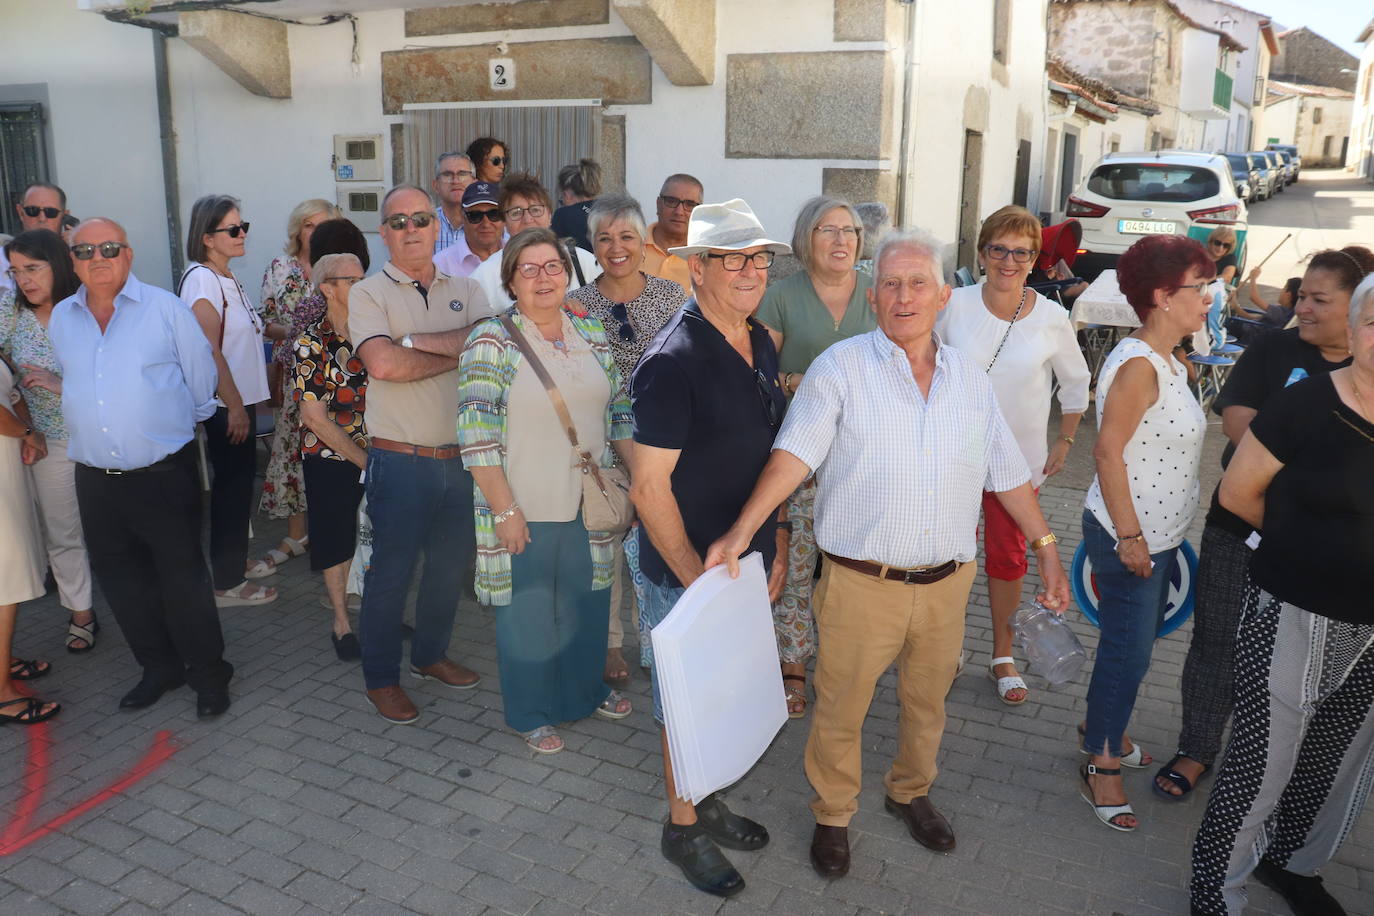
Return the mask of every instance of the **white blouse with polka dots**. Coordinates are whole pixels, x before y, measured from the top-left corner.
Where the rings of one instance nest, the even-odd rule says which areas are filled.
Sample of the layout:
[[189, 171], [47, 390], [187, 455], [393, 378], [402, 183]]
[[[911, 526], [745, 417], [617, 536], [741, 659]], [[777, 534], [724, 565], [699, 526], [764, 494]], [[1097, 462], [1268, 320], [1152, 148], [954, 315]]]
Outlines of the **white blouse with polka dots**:
[[[1097, 383], [1096, 404], [1099, 427], [1112, 381], [1120, 368], [1133, 358], [1147, 358], [1157, 372], [1159, 396], [1147, 410], [1123, 452], [1134, 507], [1151, 555], [1177, 546], [1183, 541], [1199, 504], [1199, 467], [1207, 417], [1190, 390], [1186, 369], [1171, 357], [1167, 361], [1143, 340], [1129, 336], [1115, 347], [1104, 364]], [[1094, 477], [1084, 504], [1109, 533], [1116, 530], [1108, 512], [1098, 478]]]

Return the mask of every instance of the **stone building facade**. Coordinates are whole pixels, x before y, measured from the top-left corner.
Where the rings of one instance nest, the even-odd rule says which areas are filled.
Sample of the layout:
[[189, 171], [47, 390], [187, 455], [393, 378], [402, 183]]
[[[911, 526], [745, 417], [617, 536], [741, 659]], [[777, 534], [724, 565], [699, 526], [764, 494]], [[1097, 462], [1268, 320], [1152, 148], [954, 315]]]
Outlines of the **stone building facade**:
[[1351, 92], [1355, 91], [1358, 75], [1359, 59], [1312, 30], [1304, 27], [1278, 33], [1279, 52], [1271, 61], [1270, 78], [1291, 83], [1332, 87]]

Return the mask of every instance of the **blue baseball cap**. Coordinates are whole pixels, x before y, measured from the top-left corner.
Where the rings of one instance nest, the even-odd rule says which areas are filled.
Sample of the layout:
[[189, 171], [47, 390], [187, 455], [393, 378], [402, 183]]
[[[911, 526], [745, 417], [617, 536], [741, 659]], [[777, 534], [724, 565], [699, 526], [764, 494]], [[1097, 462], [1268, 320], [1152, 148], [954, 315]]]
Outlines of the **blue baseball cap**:
[[499, 205], [498, 184], [478, 181], [469, 185], [464, 192], [461, 205], [465, 209], [481, 204]]

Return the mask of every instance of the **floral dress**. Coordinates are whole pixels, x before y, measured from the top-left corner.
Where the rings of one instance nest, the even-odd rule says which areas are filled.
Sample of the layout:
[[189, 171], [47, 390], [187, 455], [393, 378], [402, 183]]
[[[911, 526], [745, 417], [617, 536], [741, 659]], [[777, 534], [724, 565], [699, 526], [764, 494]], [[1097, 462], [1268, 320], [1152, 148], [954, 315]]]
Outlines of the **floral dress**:
[[[271, 518], [284, 518], [307, 511], [300, 459], [300, 418], [298, 404], [287, 396], [274, 415], [274, 434], [259, 509]], [[310, 298], [311, 286], [296, 258], [283, 255], [273, 258], [264, 275], [262, 289], [263, 316], [268, 321], [294, 328], [298, 325], [297, 314], [303, 302]], [[282, 367], [282, 378], [289, 381], [293, 376], [295, 333], [290, 333], [285, 340], [274, 343], [273, 360]]]

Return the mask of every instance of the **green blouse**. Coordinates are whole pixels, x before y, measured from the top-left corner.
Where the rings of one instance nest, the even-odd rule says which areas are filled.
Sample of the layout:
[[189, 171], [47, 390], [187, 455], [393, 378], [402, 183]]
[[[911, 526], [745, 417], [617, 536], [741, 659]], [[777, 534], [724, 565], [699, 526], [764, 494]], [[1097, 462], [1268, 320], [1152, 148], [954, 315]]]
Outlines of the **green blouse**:
[[755, 317], [769, 328], [783, 335], [783, 346], [779, 358], [780, 372], [805, 373], [814, 359], [831, 345], [847, 338], [873, 330], [877, 327], [875, 316], [866, 298], [866, 292], [872, 285], [872, 276], [856, 271], [857, 282], [838, 327], [827, 309], [818, 297], [808, 274], [800, 272], [769, 286]]

